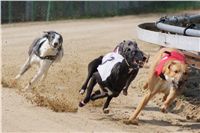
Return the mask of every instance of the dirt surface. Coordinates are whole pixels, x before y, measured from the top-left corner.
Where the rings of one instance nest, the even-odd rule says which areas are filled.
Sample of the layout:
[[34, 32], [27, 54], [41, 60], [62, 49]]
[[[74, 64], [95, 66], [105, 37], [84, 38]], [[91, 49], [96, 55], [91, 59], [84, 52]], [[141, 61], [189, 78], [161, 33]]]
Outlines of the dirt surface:
[[[56, 132], [73, 132], [77, 131], [90, 132], [175, 132], [200, 132], [200, 123], [194, 121], [199, 121], [200, 111], [198, 100], [190, 103], [190, 101], [186, 101], [195, 95], [191, 95], [186, 98], [176, 100], [177, 105], [166, 114], [159, 112], [159, 96], [152, 100], [140, 114], [139, 126], [123, 124], [123, 120], [129, 117], [130, 113], [136, 108], [143, 95], [142, 87], [149, 69], [141, 69], [138, 75], [129, 88], [128, 92], [128, 96], [121, 95], [111, 101], [110, 108], [110, 114], [106, 115], [102, 112], [102, 100], [91, 103], [82, 108], [78, 108], [78, 103], [81, 97], [78, 92], [86, 76], [88, 62], [97, 57], [113, 50], [116, 45], [123, 40], [129, 39], [137, 41], [141, 49], [152, 56], [158, 50], [158, 46], [142, 42], [137, 39], [136, 32], [136, 28], [139, 23], [146, 22], [152, 22], [163, 16], [158, 14], [147, 15], [105, 18], [106, 19], [74, 20], [51, 22], [46, 22], [26, 23], [2, 25], [2, 40], [3, 44], [2, 51], [2, 83], [4, 88], [2, 90], [2, 124], [3, 132], [12, 132], [10, 131], [20, 132], [24, 131], [41, 132], [49, 131]], [[33, 39], [41, 35], [42, 31], [48, 30], [54, 30], [62, 34], [64, 39], [64, 46], [65, 52], [63, 60], [59, 63], [52, 66], [49, 70], [47, 78], [43, 83], [39, 82], [32, 92], [21, 92], [21, 90], [28, 82], [35, 73], [35, 67], [26, 73], [20, 80], [16, 86], [12, 86], [11, 82], [28, 56], [27, 51]], [[199, 76], [198, 72], [194, 72], [192, 82], [187, 87], [193, 88], [196, 92], [195, 94], [199, 93], [200, 88], [199, 81]], [[193, 117], [195, 120], [189, 120]]]

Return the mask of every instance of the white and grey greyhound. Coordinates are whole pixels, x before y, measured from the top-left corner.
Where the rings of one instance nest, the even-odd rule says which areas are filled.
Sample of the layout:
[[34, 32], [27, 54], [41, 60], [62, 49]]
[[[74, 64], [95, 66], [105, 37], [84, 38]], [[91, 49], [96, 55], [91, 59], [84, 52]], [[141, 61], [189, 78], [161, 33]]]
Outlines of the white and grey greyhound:
[[19, 74], [15, 77], [14, 82], [15, 83], [33, 64], [35, 64], [39, 66], [38, 68], [39, 68], [35, 76], [30, 80], [28, 84], [25, 88], [25, 90], [30, 89], [31, 89], [38, 80], [42, 77], [42, 81], [46, 78], [48, 70], [52, 64], [52, 63], [61, 61], [62, 58], [64, 54], [63, 45], [62, 47], [63, 40], [62, 36], [58, 33], [54, 31], [48, 31], [43, 33], [45, 34], [41, 37], [34, 40], [32, 44], [29, 48], [28, 54], [29, 56], [25, 63], [21, 68]]

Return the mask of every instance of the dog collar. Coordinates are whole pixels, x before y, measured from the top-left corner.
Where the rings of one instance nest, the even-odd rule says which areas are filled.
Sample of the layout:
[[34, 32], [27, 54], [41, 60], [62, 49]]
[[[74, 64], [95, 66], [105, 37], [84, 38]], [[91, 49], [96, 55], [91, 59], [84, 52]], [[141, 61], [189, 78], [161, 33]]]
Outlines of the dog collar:
[[51, 55], [47, 56], [44, 57], [38, 56], [40, 59], [46, 59], [54, 61], [56, 58], [56, 54], [55, 56]]
[[128, 66], [129, 68], [130, 66], [127, 60], [124, 58], [125, 61]]
[[166, 78], [164, 74], [162, 72], [159, 76], [161, 79], [166, 80]]

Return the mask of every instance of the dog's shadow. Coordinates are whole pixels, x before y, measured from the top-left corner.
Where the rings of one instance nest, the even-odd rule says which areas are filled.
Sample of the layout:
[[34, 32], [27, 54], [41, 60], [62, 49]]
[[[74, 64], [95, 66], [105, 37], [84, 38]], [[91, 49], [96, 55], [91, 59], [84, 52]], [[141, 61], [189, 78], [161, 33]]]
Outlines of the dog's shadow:
[[174, 126], [171, 122], [163, 120], [160, 120], [153, 119], [149, 120], [139, 120], [141, 124], [142, 122], [143, 124], [146, 123], [153, 125], [160, 126]]
[[174, 123], [169, 121], [161, 120], [152, 119], [150, 120], [140, 120], [140, 122], [144, 124], [147, 123], [151, 125], [162, 126], [175, 126], [183, 128], [191, 129], [196, 130], [196, 129], [200, 129], [200, 123], [189, 123], [185, 124], [181, 123], [177, 122], [179, 123]]
[[[189, 121], [184, 121], [184, 122], [178, 119], [177, 119], [174, 121], [165, 120], [159, 119], [161, 120], [156, 119], [152, 119], [148, 120], [144, 119], [140, 119], [139, 122], [139, 126], [141, 125], [145, 125], [145, 124], [158, 126], [167, 127], [173, 126], [177, 127], [181, 127], [180, 131], [181, 130], [184, 128], [184, 129], [195, 130], [200, 129], [200, 123], [193, 123]], [[102, 121], [110, 121], [117, 122], [120, 126], [123, 122], [123, 121], [128, 119], [129, 115], [129, 113], [125, 112], [127, 113], [119, 113], [122, 115], [117, 115], [116, 112], [114, 113], [115, 112], [108, 114], [102, 114], [98, 116], [95, 117], [97, 118], [92, 118], [93, 120]], [[150, 111], [157, 111], [160, 109], [157, 107], [146, 107], [145, 110]], [[129, 108], [133, 108], [135, 107], [126, 106], [124, 107], [131, 109]]]
[[[172, 121], [162, 120], [151, 119], [151, 120], [142, 119], [140, 120], [139, 121], [139, 126], [142, 125], [146, 124], [151, 125], [159, 126], [164, 127], [171, 127], [169, 126], [173, 127], [173, 126], [177, 127], [181, 127], [180, 131], [181, 130], [184, 129], [182, 128], [192, 130], [196, 130], [200, 129], [200, 123], [189, 123], [185, 124], [180, 122], [177, 122], [173, 123]], [[118, 124], [122, 125], [120, 124], [124, 122], [123, 121], [127, 119], [128, 118], [124, 119], [126, 118], [115, 118], [114, 114], [110, 114], [112, 115], [107, 115], [103, 116], [100, 118], [94, 119], [97, 120], [101, 120], [99, 121], [103, 120], [112, 121], [119, 122]]]
[[[127, 119], [132, 111], [136, 109], [136, 107], [132, 106], [125, 106], [121, 107], [122, 109], [123, 110], [119, 109], [119, 106], [117, 109], [114, 107], [113, 107], [111, 112], [108, 114], [98, 114], [100, 115], [95, 117], [97, 118], [93, 118], [91, 119], [96, 120], [103, 121], [101, 120], [116, 121], [121, 121], [123, 119]], [[158, 107], [154, 107], [148, 106], [144, 108], [144, 110], [149, 111], [159, 111], [159, 108]], [[128, 109], [130, 111], [124, 111]]]
[[[181, 106], [177, 109], [176, 107], [177, 101], [174, 101], [170, 106], [167, 111], [173, 113], [177, 114], [181, 112], [183, 112], [184, 108], [185, 109], [184, 105]], [[160, 112], [160, 106], [158, 105], [152, 106], [148, 106], [147, 104], [146, 108], [145, 106], [143, 110], [148, 111], [153, 111]], [[135, 110], [137, 106], [123, 106], [122, 109], [124, 109], [134, 111]]]
[[[147, 106], [143, 109], [147, 111], [160, 111], [159, 107], [157, 106], [151, 107], [153, 106]], [[124, 109], [126, 109], [134, 111], [136, 108], [136, 106], [123, 106]]]
[[184, 88], [183, 89], [182, 97], [180, 97], [184, 100], [188, 101], [190, 104], [194, 105], [198, 105], [200, 104], [199, 100], [200, 102], [200, 86], [199, 82], [200, 76], [200, 70], [194, 68], [190, 68], [190, 72], [188, 76], [189, 76]]
[[117, 118], [115, 117], [116, 115], [112, 113], [113, 114], [103, 114], [100, 116], [95, 118], [95, 119], [93, 117], [93, 120], [96, 120], [100, 121], [104, 120], [113, 121], [120, 121], [121, 119], [122, 118]]
[[181, 127], [192, 129], [197, 129], [195, 130], [200, 129], [200, 123], [195, 123], [197, 124], [192, 124], [188, 125], [190, 124], [186, 125], [184, 125]]

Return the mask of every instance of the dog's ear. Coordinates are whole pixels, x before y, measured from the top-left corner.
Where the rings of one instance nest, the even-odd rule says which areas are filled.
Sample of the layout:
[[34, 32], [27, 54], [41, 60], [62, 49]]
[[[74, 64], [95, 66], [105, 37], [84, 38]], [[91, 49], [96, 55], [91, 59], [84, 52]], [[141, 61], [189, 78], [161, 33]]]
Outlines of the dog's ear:
[[133, 45], [134, 44], [137, 49], [138, 47], [138, 45], [136, 41], [133, 41]]
[[45, 35], [46, 33], [47, 35], [51, 33], [50, 31], [43, 31]]
[[171, 60], [167, 62], [164, 66], [162, 72], [168, 74], [166, 73], [170, 73], [170, 69], [173, 64], [173, 60], [172, 62]]
[[121, 41], [119, 45], [118, 44], [119, 49], [119, 53], [123, 56], [124, 51], [124, 47], [125, 39], [122, 43]]
[[63, 37], [59, 34], [60, 38], [59, 36], [59, 41], [62, 46], [63, 41]]
[[168, 51], [164, 51], [164, 53], [169, 54], [167, 55], [171, 56], [171, 53]]
[[52, 31], [42, 31], [47, 34], [57, 33], [58, 32]]
[[49, 31], [45, 31], [42, 33], [44, 33], [43, 37], [45, 37], [49, 38], [50, 31], [49, 33]]
[[50, 34], [56, 33], [57, 34], [55, 31], [43, 31], [44, 33], [44, 35], [49, 36], [50, 36]]
[[168, 67], [168, 69], [171, 69], [172, 66], [177, 64], [177, 61], [173, 60], [171, 61], [170, 62], [170, 63]]

